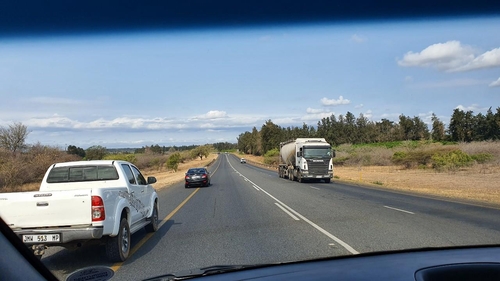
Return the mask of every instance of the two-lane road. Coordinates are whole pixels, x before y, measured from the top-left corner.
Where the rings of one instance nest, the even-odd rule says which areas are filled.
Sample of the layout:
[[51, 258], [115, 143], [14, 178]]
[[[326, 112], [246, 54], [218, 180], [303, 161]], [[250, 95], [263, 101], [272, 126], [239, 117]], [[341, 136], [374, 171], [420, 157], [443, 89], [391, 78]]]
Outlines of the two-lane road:
[[185, 189], [182, 183], [159, 190], [161, 217], [165, 219], [159, 231], [151, 236], [141, 231], [132, 236], [134, 253], [126, 262], [117, 264], [107, 263], [102, 247], [85, 247], [76, 251], [55, 250], [41, 260], [62, 279], [72, 270], [91, 265], [105, 265], [113, 267], [116, 271], [114, 280], [133, 280], [213, 265], [270, 263], [398, 249], [479, 244], [500, 244], [500, 223], [497, 219], [500, 214], [500, 210], [401, 194], [380, 190], [335, 183], [298, 183], [279, 178], [275, 172], [240, 163], [233, 155], [222, 154], [210, 168], [212, 175], [211, 187]]

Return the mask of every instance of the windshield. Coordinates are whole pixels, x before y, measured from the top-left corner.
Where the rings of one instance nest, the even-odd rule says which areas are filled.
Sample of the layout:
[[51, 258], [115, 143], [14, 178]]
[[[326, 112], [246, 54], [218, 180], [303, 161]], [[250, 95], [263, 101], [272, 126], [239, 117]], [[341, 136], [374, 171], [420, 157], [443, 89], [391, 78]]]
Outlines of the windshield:
[[303, 152], [304, 157], [307, 158], [327, 158], [331, 157], [332, 153], [331, 148], [328, 147], [324, 148], [318, 148], [308, 147], [304, 147]]
[[190, 174], [194, 174], [205, 173], [206, 170], [204, 169], [189, 169], [187, 173]]
[[[500, 244], [500, 141], [500, 17], [460, 18], [353, 22], [175, 30], [159, 30], [0, 38], [0, 192], [37, 192], [46, 170], [54, 163], [105, 159], [131, 162], [134, 176], [143, 175], [144, 185], [130, 184], [125, 191], [105, 190], [100, 201], [92, 195], [92, 210], [80, 212], [100, 220], [85, 228], [106, 224], [102, 237], [90, 236], [64, 244], [56, 239], [70, 237], [61, 232], [48, 240], [41, 261], [61, 280], [77, 269], [100, 265], [113, 268], [116, 280], [134, 280], [216, 265], [257, 264], [348, 256], [363, 253], [433, 247]], [[47, 179], [50, 183], [117, 179], [115, 168], [83, 164], [79, 167], [55, 167]], [[302, 143], [328, 143], [332, 148], [306, 147], [298, 158], [299, 138]], [[34, 211], [26, 219], [37, 223], [51, 220]], [[62, 229], [82, 227], [81, 219], [58, 227]], [[130, 248], [115, 246], [129, 232]], [[209, 175], [193, 179], [185, 174], [203, 172], [206, 166]], [[73, 214], [69, 203], [59, 214]], [[0, 203], [0, 215], [7, 208], [3, 199]], [[42, 197], [52, 207], [51, 198]]]

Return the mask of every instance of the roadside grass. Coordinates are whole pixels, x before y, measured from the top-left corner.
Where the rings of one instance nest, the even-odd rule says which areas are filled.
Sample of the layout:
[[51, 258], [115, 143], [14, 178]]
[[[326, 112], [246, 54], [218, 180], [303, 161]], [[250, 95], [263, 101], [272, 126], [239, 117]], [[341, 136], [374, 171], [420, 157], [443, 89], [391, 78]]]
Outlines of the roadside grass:
[[432, 169], [439, 172], [452, 172], [462, 168], [474, 167], [478, 165], [489, 165], [500, 165], [500, 141], [495, 142], [491, 141], [464, 143], [438, 142], [424, 141], [408, 141], [406, 142], [395, 142], [357, 145], [345, 144], [335, 147], [336, 153], [336, 157], [333, 159], [334, 165], [349, 166], [388, 166], [397, 165], [407, 169]]
[[[27, 148], [25, 151], [16, 153], [0, 149], [0, 192], [6, 192], [29, 191], [38, 190], [39, 185], [45, 173], [49, 166], [55, 163], [84, 160], [81, 157], [70, 154], [60, 148], [43, 145], [38, 143]], [[167, 162], [172, 153], [168, 154], [160, 154], [146, 153], [140, 154], [126, 153], [120, 154], [108, 154], [102, 159], [113, 160], [124, 160], [132, 163], [142, 170], [154, 171], [158, 172], [176, 170], [168, 167]], [[173, 153], [180, 157], [176, 159], [180, 163], [186, 163], [192, 161], [194, 156], [190, 151], [182, 151]]]

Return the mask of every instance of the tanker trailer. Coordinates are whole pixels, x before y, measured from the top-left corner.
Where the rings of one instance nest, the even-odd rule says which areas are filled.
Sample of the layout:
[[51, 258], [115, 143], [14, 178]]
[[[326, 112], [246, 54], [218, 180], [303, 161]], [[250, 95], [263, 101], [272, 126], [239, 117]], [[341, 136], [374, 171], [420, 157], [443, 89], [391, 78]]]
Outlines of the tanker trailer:
[[330, 144], [323, 138], [298, 138], [296, 139], [280, 143], [280, 150], [278, 172], [280, 178], [287, 178], [293, 181], [296, 180], [303, 183], [306, 180], [323, 180], [328, 184], [333, 176], [333, 168], [332, 159], [335, 155], [331, 148]]

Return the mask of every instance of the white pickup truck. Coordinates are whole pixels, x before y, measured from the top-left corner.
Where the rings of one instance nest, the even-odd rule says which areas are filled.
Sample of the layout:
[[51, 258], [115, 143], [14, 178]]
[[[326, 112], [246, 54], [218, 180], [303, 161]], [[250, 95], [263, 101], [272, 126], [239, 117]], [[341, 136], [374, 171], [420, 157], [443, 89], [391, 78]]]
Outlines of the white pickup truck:
[[22, 240], [27, 245], [33, 250], [35, 255], [41, 257], [48, 246], [80, 247], [85, 242], [98, 239], [105, 244], [107, 257], [112, 261], [117, 262], [126, 260], [130, 252], [131, 238], [132, 234], [144, 227], [151, 233], [158, 229], [158, 213], [159, 209], [158, 196], [155, 190], [151, 185], [157, 181], [155, 177], [144, 178], [139, 169], [129, 162], [108, 160], [57, 163], [50, 166], [43, 179], [38, 192], [0, 193], [0, 216]]

